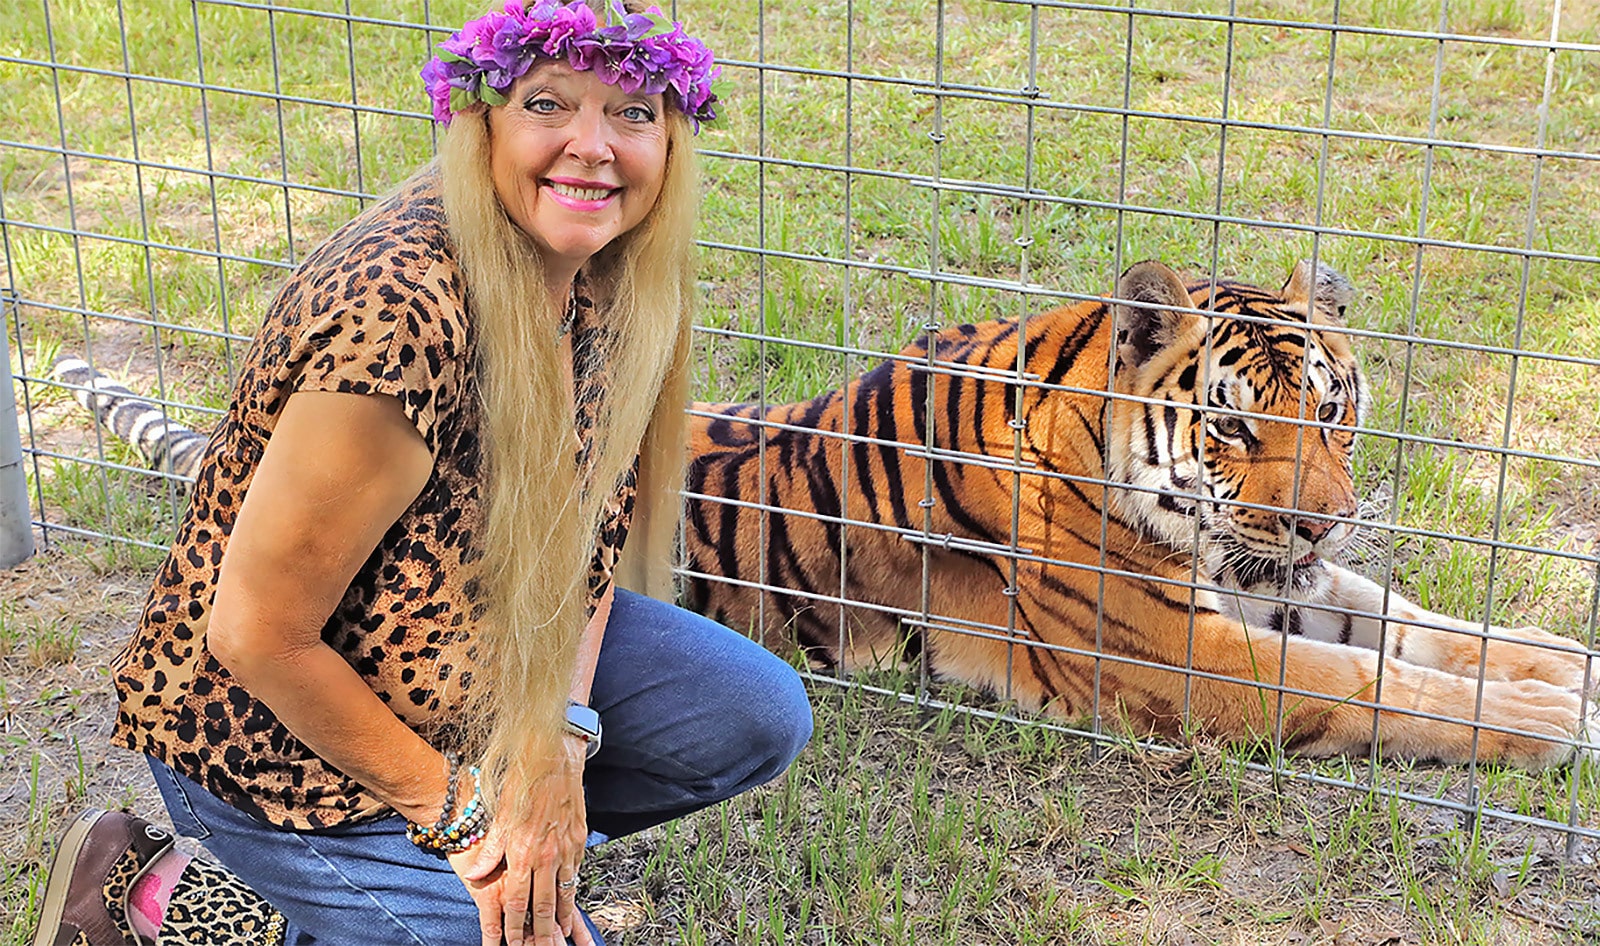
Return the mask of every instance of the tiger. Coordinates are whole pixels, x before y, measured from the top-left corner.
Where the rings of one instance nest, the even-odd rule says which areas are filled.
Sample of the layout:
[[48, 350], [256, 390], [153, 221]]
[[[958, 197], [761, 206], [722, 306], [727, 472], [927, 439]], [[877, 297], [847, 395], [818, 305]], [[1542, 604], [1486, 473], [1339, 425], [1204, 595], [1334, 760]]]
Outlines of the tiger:
[[[1351, 452], [1370, 397], [1343, 323], [1355, 289], [1333, 269], [1300, 262], [1277, 293], [1237, 281], [1184, 281], [1162, 262], [1144, 261], [1124, 272], [1113, 296], [1018, 319], [953, 326], [907, 345], [895, 359], [811, 400], [775, 406], [697, 402], [691, 405], [683, 535], [684, 605], [788, 653], [797, 646], [816, 669], [844, 673], [914, 661], [936, 676], [1010, 699], [1024, 710], [1074, 722], [1110, 708], [1132, 732], [1165, 738], [1277, 744], [1309, 758], [1378, 751], [1390, 758], [1499, 761], [1535, 769], [1570, 761], [1582, 739], [1589, 652], [1576, 642], [1532, 627], [1490, 628], [1427, 611], [1335, 562], [1360, 527]], [[193, 479], [207, 438], [70, 355], [52, 371], [111, 432], [131, 441], [156, 468]], [[1484, 674], [1478, 736], [1472, 732], [1481, 658]], [[1024, 383], [1015, 374], [1022, 341]]]
[[[1278, 292], [1235, 281], [1185, 281], [1160, 261], [1128, 267], [1112, 295], [1036, 315], [932, 330], [871, 371], [809, 400], [779, 405], [696, 403], [691, 412], [684, 541], [687, 606], [835, 674], [908, 663], [1056, 719], [1084, 721], [1100, 707], [1134, 735], [1253, 744], [1313, 757], [1359, 754], [1458, 763], [1476, 758], [1536, 769], [1567, 762], [1581, 745], [1589, 652], [1574, 641], [1534, 628], [1490, 628], [1427, 611], [1336, 562], [1360, 526], [1351, 450], [1370, 398], [1344, 323], [1354, 286], [1335, 270], [1301, 261]], [[1473, 732], [1482, 661], [1480, 732]]]

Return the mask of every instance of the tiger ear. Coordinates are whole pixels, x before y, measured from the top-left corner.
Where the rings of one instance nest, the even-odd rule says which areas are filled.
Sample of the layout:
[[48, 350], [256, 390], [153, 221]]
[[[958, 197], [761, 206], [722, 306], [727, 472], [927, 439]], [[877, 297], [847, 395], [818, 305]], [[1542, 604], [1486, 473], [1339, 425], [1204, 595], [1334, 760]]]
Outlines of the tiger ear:
[[1179, 339], [1181, 326], [1193, 317], [1189, 313], [1172, 310], [1192, 308], [1194, 304], [1184, 283], [1172, 269], [1157, 261], [1149, 260], [1134, 264], [1119, 278], [1113, 308], [1117, 334], [1119, 362], [1137, 367], [1144, 364], [1155, 354]]
[[1311, 300], [1314, 292], [1316, 307], [1329, 317], [1343, 320], [1347, 306], [1354, 298], [1354, 289], [1352, 283], [1340, 273], [1324, 265], [1317, 265], [1314, 278], [1310, 260], [1301, 260], [1296, 265], [1281, 292], [1284, 302], [1306, 304]]

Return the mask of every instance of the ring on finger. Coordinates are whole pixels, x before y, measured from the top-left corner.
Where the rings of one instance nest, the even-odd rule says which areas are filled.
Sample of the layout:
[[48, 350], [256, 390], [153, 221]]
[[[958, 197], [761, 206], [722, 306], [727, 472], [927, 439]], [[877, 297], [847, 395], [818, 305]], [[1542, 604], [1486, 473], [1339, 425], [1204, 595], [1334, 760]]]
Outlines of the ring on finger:
[[577, 882], [577, 876], [575, 872], [565, 880], [558, 880], [557, 885], [558, 889], [567, 890], [576, 886]]

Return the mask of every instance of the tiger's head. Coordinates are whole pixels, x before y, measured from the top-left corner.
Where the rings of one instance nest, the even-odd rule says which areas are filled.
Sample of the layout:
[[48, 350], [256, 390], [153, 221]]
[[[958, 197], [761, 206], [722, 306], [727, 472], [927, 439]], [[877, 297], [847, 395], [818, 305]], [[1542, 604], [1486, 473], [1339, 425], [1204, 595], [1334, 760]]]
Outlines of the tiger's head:
[[1136, 488], [1117, 491], [1116, 504], [1156, 539], [1176, 549], [1197, 551], [1211, 576], [1245, 589], [1285, 585], [1305, 591], [1321, 580], [1320, 560], [1334, 556], [1356, 532], [1357, 497], [1352, 476], [1353, 435], [1368, 407], [1367, 389], [1345, 333], [1317, 328], [1340, 325], [1353, 293], [1349, 282], [1335, 271], [1301, 262], [1279, 292], [1231, 282], [1185, 284], [1171, 269], [1155, 261], [1133, 265], [1120, 279], [1115, 304], [1117, 400], [1108, 437], [1112, 479]]

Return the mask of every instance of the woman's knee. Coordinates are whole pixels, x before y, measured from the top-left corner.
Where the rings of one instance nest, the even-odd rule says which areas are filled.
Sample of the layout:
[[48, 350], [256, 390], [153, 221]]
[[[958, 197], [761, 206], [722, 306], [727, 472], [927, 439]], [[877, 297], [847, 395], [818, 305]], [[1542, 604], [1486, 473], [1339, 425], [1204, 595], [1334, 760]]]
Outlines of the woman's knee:
[[783, 772], [803, 750], [813, 733], [813, 711], [803, 682], [793, 669], [775, 657], [768, 655], [770, 666], [761, 673], [760, 693], [746, 693], [743, 705], [748, 718], [746, 738], [752, 757], [759, 757], [757, 778], [761, 781], [770, 780]]

